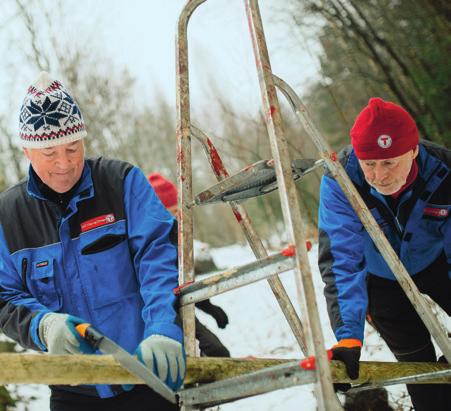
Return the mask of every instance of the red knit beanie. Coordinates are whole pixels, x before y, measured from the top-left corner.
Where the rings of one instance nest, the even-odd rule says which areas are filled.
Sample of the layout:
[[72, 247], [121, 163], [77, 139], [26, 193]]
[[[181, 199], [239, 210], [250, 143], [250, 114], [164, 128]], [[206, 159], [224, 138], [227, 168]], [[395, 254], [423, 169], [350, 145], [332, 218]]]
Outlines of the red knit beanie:
[[159, 173], [152, 173], [147, 176], [148, 180], [154, 189], [156, 193], [160, 200], [166, 208], [169, 208], [177, 205], [177, 189], [175, 185], [170, 181], [165, 178]]
[[419, 133], [415, 122], [411, 115], [401, 107], [391, 102], [386, 102], [380, 98], [371, 98], [367, 106], [358, 115], [350, 132], [351, 140], [356, 156], [361, 160], [370, 160], [385, 159], [397, 157], [415, 148], [419, 143]]

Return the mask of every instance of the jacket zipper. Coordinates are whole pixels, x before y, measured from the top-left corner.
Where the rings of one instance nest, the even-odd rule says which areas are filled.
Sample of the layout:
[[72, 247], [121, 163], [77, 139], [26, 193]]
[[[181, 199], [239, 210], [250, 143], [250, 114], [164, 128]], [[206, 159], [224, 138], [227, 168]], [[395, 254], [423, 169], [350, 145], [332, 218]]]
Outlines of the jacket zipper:
[[[402, 234], [403, 230], [399, 221], [397, 215], [395, 215], [391, 208], [378, 198], [375, 197], [376, 201], [379, 202], [384, 209], [389, 215], [391, 218], [391, 224], [393, 228], [394, 228], [400, 239], [402, 238]], [[397, 210], [398, 212], [398, 209], [399, 205], [398, 205]]]
[[26, 289], [28, 289], [26, 280], [26, 276], [28, 265], [28, 261], [26, 257], [25, 256], [22, 260], [21, 267], [22, 281], [25, 288]]

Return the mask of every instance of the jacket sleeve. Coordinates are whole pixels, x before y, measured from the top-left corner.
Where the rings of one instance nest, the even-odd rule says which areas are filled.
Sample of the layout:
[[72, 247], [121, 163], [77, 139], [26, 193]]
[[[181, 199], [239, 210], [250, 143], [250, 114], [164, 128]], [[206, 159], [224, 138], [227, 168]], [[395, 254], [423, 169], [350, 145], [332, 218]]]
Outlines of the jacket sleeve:
[[142, 315], [145, 325], [145, 338], [155, 333], [183, 342], [183, 334], [181, 328], [176, 323], [177, 314], [175, 308], [176, 299], [172, 289], [178, 286], [177, 253], [176, 241], [170, 241], [177, 238], [177, 226], [175, 220], [163, 206], [142, 172], [136, 166], [126, 175], [124, 190], [124, 200], [127, 218], [129, 243], [135, 269], [140, 285], [140, 292], [144, 302]]
[[366, 267], [364, 253], [364, 227], [336, 181], [327, 175], [322, 178], [320, 190], [319, 223], [319, 248], [318, 261], [320, 270], [325, 286], [324, 292], [326, 299], [329, 317], [337, 340], [348, 338], [355, 338], [363, 341], [365, 318], [368, 302], [366, 286]]
[[6, 335], [16, 341], [25, 348], [37, 350], [46, 350], [39, 337], [38, 332], [39, 323], [41, 318], [50, 311], [36, 300], [30, 293], [23, 284], [22, 277], [16, 270], [11, 260], [4, 236], [3, 231], [0, 226], [0, 330]]

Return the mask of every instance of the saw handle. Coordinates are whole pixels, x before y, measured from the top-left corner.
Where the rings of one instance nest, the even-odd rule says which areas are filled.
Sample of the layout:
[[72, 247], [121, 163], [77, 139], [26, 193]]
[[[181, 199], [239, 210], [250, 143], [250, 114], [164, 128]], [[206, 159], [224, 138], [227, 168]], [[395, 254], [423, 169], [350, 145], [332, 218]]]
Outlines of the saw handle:
[[81, 323], [83, 324], [78, 324], [75, 328], [81, 337], [83, 337], [94, 349], [98, 349], [99, 346], [104, 336], [90, 324], [88, 323]]

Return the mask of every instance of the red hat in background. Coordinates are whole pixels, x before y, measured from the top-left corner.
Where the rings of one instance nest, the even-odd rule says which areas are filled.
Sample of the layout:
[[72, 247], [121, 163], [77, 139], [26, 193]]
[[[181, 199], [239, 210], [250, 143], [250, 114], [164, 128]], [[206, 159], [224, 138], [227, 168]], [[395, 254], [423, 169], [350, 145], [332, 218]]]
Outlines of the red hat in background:
[[358, 159], [363, 160], [371, 160], [392, 158], [397, 157], [415, 148], [419, 143], [419, 133], [415, 122], [411, 115], [401, 107], [391, 102], [386, 102], [380, 98], [371, 98], [366, 106], [358, 115], [350, 132], [352, 146]]
[[177, 205], [177, 189], [175, 185], [169, 180], [165, 178], [159, 173], [150, 173], [147, 178], [150, 184], [151, 184], [160, 200], [166, 208], [169, 208]]

